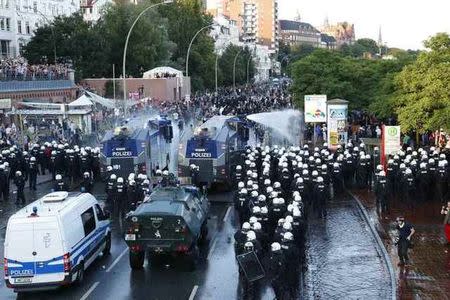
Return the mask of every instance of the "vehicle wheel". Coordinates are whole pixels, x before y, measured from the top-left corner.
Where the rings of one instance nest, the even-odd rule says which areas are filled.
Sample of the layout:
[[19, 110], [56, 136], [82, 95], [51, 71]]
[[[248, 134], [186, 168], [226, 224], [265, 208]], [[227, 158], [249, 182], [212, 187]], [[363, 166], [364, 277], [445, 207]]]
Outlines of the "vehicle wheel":
[[108, 233], [107, 237], [106, 238], [105, 247], [102, 252], [103, 256], [107, 256], [110, 255], [111, 251], [110, 253], [111, 247], [111, 233]]
[[208, 233], [207, 220], [205, 220], [201, 227], [200, 236], [198, 242], [200, 244], [204, 244], [207, 240]]
[[196, 270], [197, 265], [199, 258], [199, 248], [196, 246], [194, 246], [191, 252], [191, 253], [186, 256], [186, 261], [188, 270], [191, 271], [191, 272]]
[[77, 285], [81, 285], [84, 280], [84, 263], [81, 263], [80, 269], [77, 272], [76, 283]]
[[139, 251], [141, 252], [134, 252], [136, 253], [130, 252], [129, 256], [129, 260], [130, 266], [133, 270], [136, 269], [142, 269], [143, 267], [145, 256], [145, 252], [143, 251]]

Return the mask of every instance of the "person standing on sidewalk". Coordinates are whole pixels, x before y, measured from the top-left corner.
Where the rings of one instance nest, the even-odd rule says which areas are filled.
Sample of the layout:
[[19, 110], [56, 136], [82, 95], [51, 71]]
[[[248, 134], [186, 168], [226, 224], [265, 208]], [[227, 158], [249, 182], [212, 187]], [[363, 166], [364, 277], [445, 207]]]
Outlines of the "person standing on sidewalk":
[[399, 261], [399, 266], [409, 265], [408, 249], [410, 248], [411, 244], [411, 238], [415, 232], [414, 227], [410, 224], [406, 223], [404, 217], [398, 217], [397, 220], [397, 224], [396, 228], [399, 232], [398, 239], [396, 243], [396, 244], [398, 248], [398, 254], [400, 262]]
[[450, 244], [450, 200], [449, 202], [448, 200], [446, 208], [445, 206], [442, 207], [441, 214], [444, 215], [444, 229], [448, 244]]

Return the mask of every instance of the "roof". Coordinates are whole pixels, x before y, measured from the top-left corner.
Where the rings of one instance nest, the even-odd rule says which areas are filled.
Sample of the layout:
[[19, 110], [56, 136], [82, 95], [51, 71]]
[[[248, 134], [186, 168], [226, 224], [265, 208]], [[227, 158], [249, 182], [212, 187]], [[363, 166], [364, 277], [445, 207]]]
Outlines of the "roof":
[[291, 30], [295, 31], [297, 30], [312, 31], [316, 33], [320, 33], [319, 32], [315, 27], [308, 23], [304, 22], [295, 21], [287, 20], [280, 20], [279, 22], [280, 26], [280, 30]]
[[[149, 133], [148, 129], [142, 128], [137, 128], [135, 129], [131, 129], [129, 134], [126, 136], [132, 139], [144, 141], [147, 139], [148, 131]], [[117, 137], [114, 133], [114, 130], [110, 130], [106, 132], [101, 142], [102, 143], [108, 141]]]
[[336, 43], [336, 39], [334, 37], [327, 34], [323, 34], [322, 32], [321, 37], [321, 41], [327, 43], [327, 44], [330, 43]]
[[212, 139], [218, 139], [219, 136], [221, 136], [222, 130], [225, 126], [226, 121], [227, 121], [236, 117], [233, 116], [224, 116], [220, 115], [222, 116], [214, 116], [198, 127], [201, 129], [208, 128], [209, 137]]
[[327, 104], [347, 104], [350, 102], [348, 101], [343, 99], [335, 98], [337, 99], [333, 99], [327, 100]]
[[183, 77], [183, 72], [179, 70], [175, 69], [171, 67], [164, 66], [162, 67], [158, 67], [150, 70], [144, 73], [143, 76], [144, 79], [152, 78], [156, 78], [156, 74], [165, 74], [163, 73], [175, 74], [177, 78], [178, 77]]
[[184, 188], [176, 187], [166, 187], [162, 188], [158, 188], [150, 195], [149, 199], [142, 204], [138, 208], [135, 212], [135, 214], [144, 214], [151, 213], [158, 214], [177, 215], [181, 215], [186, 207], [186, 201], [192, 196]]
[[[92, 195], [87, 193], [73, 192], [54, 192], [48, 194], [29, 204], [15, 213], [10, 219], [15, 219], [28, 218], [33, 211], [33, 208], [36, 207], [38, 215], [43, 217], [56, 216], [60, 215], [61, 210], [69, 207], [75, 204], [80, 203], [80, 198], [93, 197]], [[58, 196], [64, 197], [63, 193], [67, 193], [66, 199], [62, 201], [52, 202], [44, 202], [43, 199], [47, 197]]]
[[70, 107], [77, 106], [89, 106], [93, 105], [93, 103], [86, 95], [82, 95], [82, 96], [78, 98], [78, 99], [74, 101], [67, 105]]
[[44, 81], [6, 81], [0, 82], [0, 93], [10, 92], [31, 91], [57, 90], [64, 89], [73, 89], [77, 86], [70, 80], [46, 80]]

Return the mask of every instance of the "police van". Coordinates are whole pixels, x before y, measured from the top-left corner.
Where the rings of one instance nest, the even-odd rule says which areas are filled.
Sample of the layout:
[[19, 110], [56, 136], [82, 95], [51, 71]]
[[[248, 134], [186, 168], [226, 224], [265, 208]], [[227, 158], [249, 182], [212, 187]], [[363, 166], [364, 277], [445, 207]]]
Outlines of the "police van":
[[88, 193], [70, 192], [53, 192], [26, 206], [9, 218], [7, 226], [4, 247], [4, 268], [6, 285], [16, 292], [51, 289], [76, 282], [81, 283], [84, 277], [84, 271], [100, 254], [109, 255], [111, 246], [111, 227], [108, 213], [104, 212], [94, 196]]

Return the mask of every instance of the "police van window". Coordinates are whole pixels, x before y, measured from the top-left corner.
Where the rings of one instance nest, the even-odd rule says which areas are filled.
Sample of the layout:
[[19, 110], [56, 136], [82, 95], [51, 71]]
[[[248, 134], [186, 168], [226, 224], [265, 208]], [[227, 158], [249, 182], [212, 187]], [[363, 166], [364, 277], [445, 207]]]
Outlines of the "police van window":
[[100, 220], [104, 220], [106, 219], [104, 215], [103, 211], [99, 205], [97, 203], [95, 206], [95, 212], [97, 216], [97, 219]]
[[84, 229], [85, 236], [88, 236], [91, 232], [95, 230], [95, 226], [96, 226], [95, 222], [94, 211], [92, 207], [90, 208], [81, 214], [81, 217]]

